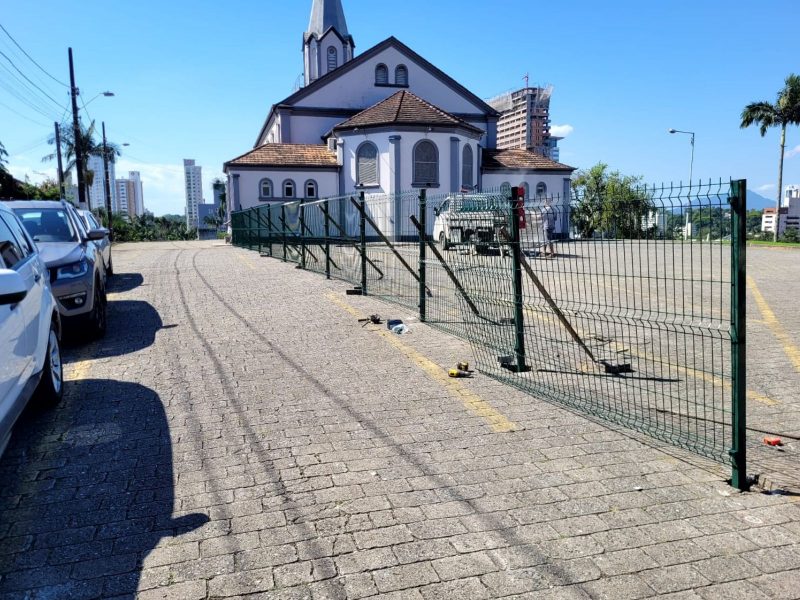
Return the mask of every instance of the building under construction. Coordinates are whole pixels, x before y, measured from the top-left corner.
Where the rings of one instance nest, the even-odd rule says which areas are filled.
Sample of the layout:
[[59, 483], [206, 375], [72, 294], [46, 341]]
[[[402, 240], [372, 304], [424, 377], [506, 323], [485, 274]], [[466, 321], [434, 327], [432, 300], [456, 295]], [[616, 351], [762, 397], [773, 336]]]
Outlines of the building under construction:
[[552, 84], [545, 87], [526, 87], [516, 91], [506, 92], [487, 101], [490, 105], [501, 113], [498, 123], [497, 134], [497, 149], [525, 148], [555, 161], [559, 160], [557, 141], [563, 138], [551, 137], [550, 128], [549, 106], [553, 89]]

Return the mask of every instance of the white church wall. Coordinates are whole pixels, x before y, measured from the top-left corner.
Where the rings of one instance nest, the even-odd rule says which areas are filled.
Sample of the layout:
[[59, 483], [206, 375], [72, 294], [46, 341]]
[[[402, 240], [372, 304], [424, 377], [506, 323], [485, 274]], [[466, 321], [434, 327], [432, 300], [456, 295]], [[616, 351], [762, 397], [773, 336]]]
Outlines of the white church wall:
[[412, 92], [446, 111], [453, 113], [483, 113], [483, 109], [449, 87], [410, 58], [393, 47], [389, 47], [370, 59], [296, 102], [296, 106], [349, 108], [358, 109], [366, 108], [388, 97], [404, 87], [386, 86], [375, 86], [375, 68], [380, 64], [384, 64], [388, 67], [390, 85], [395, 81], [395, 68], [402, 63], [408, 68], [408, 89]]
[[347, 117], [313, 116], [293, 116], [291, 119], [291, 140], [284, 140], [285, 142], [297, 144], [322, 144], [322, 136], [332, 130], [334, 126], [339, 124], [347, 119]]
[[[231, 178], [235, 174], [239, 174], [239, 200], [241, 208], [245, 209], [264, 204], [271, 201], [283, 201], [290, 200], [283, 197], [283, 182], [290, 179], [295, 182], [295, 199], [304, 198], [306, 180], [314, 180], [317, 184], [319, 198], [330, 197], [338, 195], [338, 173], [334, 171], [266, 170], [237, 169], [232, 168], [228, 171]], [[271, 179], [273, 186], [273, 197], [269, 199], [260, 199], [260, 181], [265, 178]]]

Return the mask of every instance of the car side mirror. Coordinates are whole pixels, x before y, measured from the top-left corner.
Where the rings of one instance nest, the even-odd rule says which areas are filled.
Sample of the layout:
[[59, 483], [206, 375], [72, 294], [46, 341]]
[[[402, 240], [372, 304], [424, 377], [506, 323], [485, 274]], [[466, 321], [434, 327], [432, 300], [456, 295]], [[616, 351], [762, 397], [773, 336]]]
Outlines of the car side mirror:
[[434, 208], [434, 214], [436, 217], [440, 216], [441, 210], [439, 207], [435, 207], [437, 208]]
[[87, 233], [88, 239], [95, 241], [104, 239], [108, 234], [108, 229], [104, 228], [96, 228], [90, 229]]
[[24, 281], [21, 275], [15, 271], [7, 269], [0, 269], [0, 305], [9, 305], [16, 304], [23, 300], [27, 294], [27, 289]]

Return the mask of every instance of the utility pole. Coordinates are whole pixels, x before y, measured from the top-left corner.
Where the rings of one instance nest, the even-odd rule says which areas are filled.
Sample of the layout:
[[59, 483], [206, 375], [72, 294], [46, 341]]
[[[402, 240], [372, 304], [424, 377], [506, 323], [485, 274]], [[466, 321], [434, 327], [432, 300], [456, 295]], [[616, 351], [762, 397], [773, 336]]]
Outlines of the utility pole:
[[104, 184], [106, 200], [107, 226], [109, 233], [109, 240], [113, 242], [112, 213], [112, 207], [110, 185], [110, 175], [108, 161], [108, 150], [106, 138], [105, 125], [104, 120], [102, 123], [103, 147], [104, 180]]
[[79, 207], [83, 209], [87, 209], [86, 191], [84, 181], [84, 161], [82, 145], [82, 138], [79, 119], [77, 103], [77, 98], [79, 91], [75, 82], [72, 48], [68, 48], [70, 79], [71, 100], [73, 116], [73, 143], [75, 155], [79, 202]]
[[66, 196], [63, 168], [62, 163], [61, 145], [60, 136], [60, 131], [59, 122], [54, 122], [55, 130], [55, 137], [57, 161], [57, 165], [58, 171], [57, 171], [60, 196], [63, 200]]

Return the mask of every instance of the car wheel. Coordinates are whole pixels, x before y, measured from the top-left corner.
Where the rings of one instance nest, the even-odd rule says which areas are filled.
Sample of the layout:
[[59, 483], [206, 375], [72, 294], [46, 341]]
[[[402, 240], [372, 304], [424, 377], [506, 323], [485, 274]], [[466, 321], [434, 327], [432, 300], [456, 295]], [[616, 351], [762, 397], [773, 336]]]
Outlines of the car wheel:
[[93, 308], [89, 316], [89, 327], [90, 333], [93, 338], [100, 338], [105, 335], [107, 326], [107, 299], [105, 291], [98, 278], [95, 282], [94, 301]]
[[59, 337], [55, 322], [52, 322], [50, 327], [43, 371], [36, 392], [37, 399], [43, 404], [47, 406], [54, 406], [60, 402], [64, 394], [63, 364], [61, 359]]
[[106, 269], [106, 276], [111, 278], [114, 274], [113, 269], [113, 260], [110, 256], [108, 265]]

